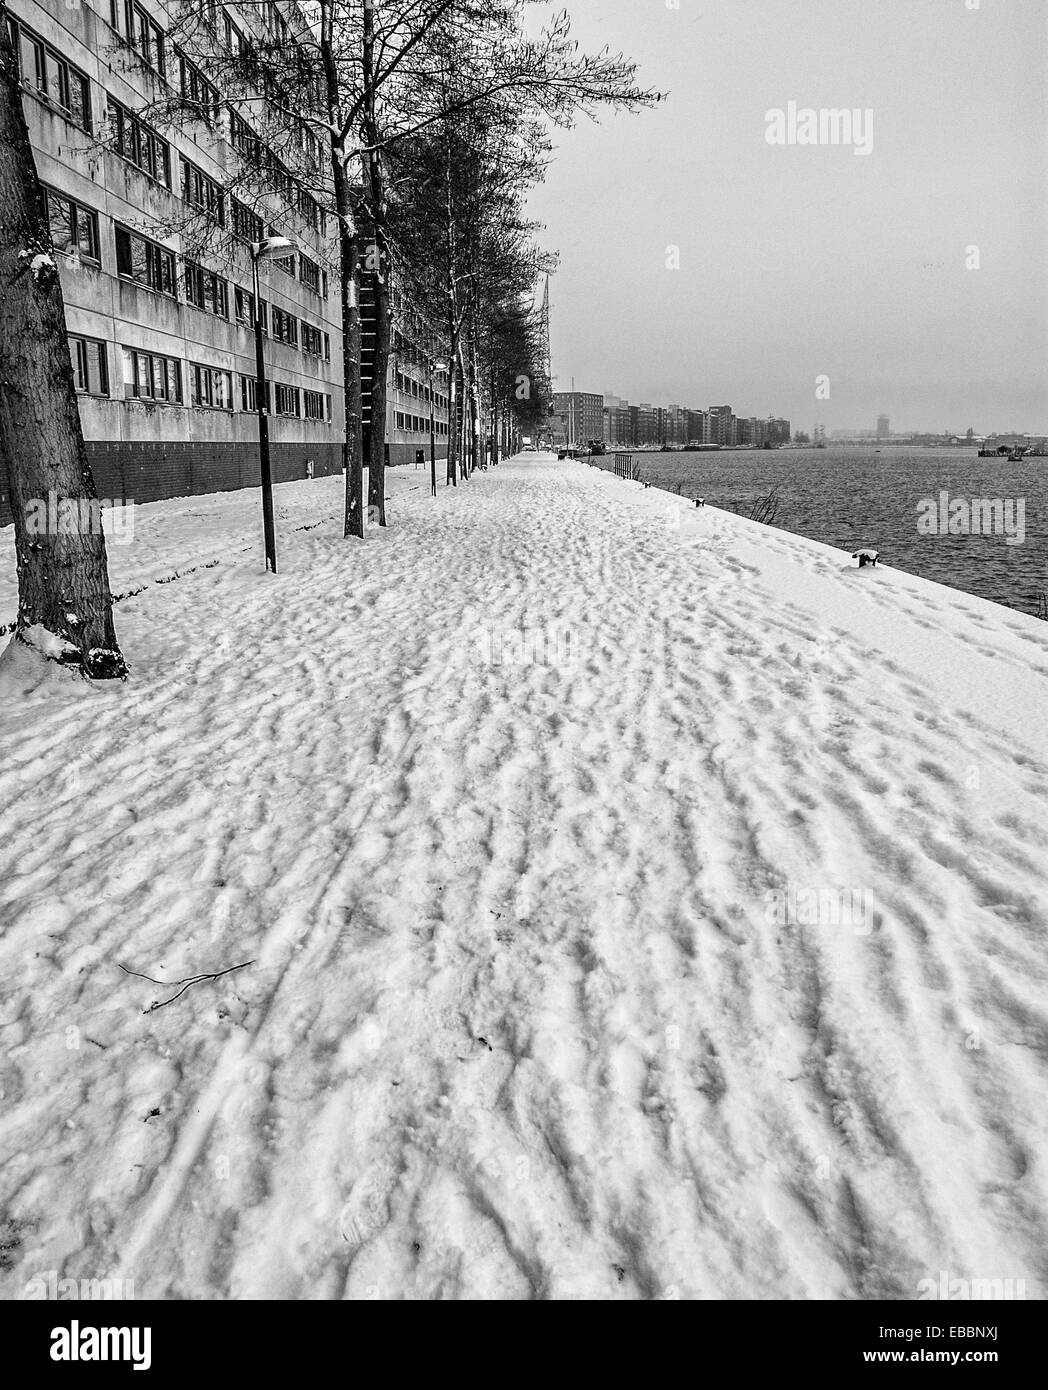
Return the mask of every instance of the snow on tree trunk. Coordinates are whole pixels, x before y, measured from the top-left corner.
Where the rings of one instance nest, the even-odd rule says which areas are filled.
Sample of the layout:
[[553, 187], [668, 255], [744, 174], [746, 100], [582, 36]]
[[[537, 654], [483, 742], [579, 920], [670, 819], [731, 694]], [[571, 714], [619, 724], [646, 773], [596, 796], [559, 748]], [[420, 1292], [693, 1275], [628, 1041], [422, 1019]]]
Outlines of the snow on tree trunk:
[[[95, 678], [126, 677], [127, 669], [115, 635], [105, 544], [93, 480], [86, 453], [72, 374], [59, 273], [52, 256], [45, 200], [34, 163], [6, 21], [6, 9], [0, 0], [0, 385], [0, 458], [7, 471], [14, 522], [19, 604], [14, 638]], [[50, 519], [42, 526], [29, 524], [44, 514]], [[63, 524], [51, 525], [52, 515]]]

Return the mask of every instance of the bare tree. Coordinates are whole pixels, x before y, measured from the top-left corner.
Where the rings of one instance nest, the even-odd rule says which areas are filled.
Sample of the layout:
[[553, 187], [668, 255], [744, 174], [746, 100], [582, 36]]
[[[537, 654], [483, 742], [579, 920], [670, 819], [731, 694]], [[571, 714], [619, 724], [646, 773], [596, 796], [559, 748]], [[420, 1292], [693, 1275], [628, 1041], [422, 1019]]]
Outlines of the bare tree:
[[100, 512], [84, 443], [66, 334], [64, 299], [52, 249], [45, 199], [33, 159], [4, 3], [0, 0], [0, 293], [0, 454], [8, 475], [14, 520], [19, 603], [14, 639], [96, 678], [124, 677], [128, 672], [117, 642]]

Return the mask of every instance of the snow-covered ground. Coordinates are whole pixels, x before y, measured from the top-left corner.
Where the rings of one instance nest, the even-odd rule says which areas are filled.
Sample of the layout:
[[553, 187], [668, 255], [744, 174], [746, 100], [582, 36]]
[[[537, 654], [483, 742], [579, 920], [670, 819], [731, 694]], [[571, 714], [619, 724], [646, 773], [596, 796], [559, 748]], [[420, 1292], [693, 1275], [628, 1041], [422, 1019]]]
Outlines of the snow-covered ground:
[[[19, 1298], [33, 1276], [133, 1279], [136, 1297], [915, 1298], [950, 1280], [1023, 1280], [1027, 1299], [1048, 1290], [1048, 779], [1048, 624], [884, 567], [859, 569], [841, 552], [570, 463], [530, 456], [430, 498], [421, 471], [393, 474], [392, 528], [352, 543], [339, 537], [340, 478], [278, 488], [279, 576], [262, 574], [258, 494], [200, 497], [138, 509], [134, 544], [110, 550], [115, 589], [147, 588], [115, 610], [131, 681], [89, 686], [55, 667], [28, 693], [24, 662], [0, 677], [0, 1117], [0, 1295]], [[11, 529], [0, 554], [0, 623], [15, 616]], [[248, 966], [172, 997], [187, 976]]]

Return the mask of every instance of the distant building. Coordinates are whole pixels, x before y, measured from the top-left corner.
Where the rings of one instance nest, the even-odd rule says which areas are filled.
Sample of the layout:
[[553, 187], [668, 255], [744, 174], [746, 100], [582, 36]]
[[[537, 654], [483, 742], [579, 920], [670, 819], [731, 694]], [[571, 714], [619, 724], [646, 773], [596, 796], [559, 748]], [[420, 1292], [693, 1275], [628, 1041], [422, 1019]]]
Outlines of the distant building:
[[710, 418], [710, 438], [709, 442], [722, 445], [730, 445], [733, 441], [733, 425], [734, 415], [730, 406], [714, 406], [709, 409], [708, 414]]
[[638, 407], [636, 444], [641, 445], [651, 445], [659, 442], [658, 437], [658, 419], [656, 409], [650, 403], [643, 403]]
[[710, 442], [710, 418], [707, 411], [686, 409], [684, 413], [684, 444], [705, 444]]
[[876, 436], [877, 440], [887, 440], [890, 436], [890, 421], [889, 416], [885, 414], [880, 414], [877, 419]]
[[600, 394], [575, 391], [571, 392], [555, 392], [553, 399], [554, 431], [558, 443], [562, 440], [570, 445], [583, 445], [592, 440], [602, 440], [604, 436], [604, 397]]
[[629, 403], [610, 393], [605, 393], [603, 397], [603, 408], [602, 412], [603, 430], [602, 438], [606, 444], [616, 445], [627, 442], [619, 437], [620, 417], [620, 409]]

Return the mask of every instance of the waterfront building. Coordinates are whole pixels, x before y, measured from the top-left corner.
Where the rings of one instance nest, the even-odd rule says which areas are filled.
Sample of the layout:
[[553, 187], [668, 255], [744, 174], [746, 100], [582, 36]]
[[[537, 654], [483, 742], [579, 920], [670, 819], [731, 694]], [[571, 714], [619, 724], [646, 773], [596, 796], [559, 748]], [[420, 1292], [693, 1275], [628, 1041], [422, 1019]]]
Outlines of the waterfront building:
[[553, 398], [553, 415], [556, 421], [555, 436], [571, 446], [585, 445], [589, 440], [602, 440], [604, 436], [604, 398], [602, 394], [577, 391], [555, 392]]
[[606, 444], [613, 445], [621, 444], [627, 442], [619, 437], [619, 417], [621, 408], [629, 403], [610, 393], [604, 393], [602, 414], [603, 428], [602, 438]]
[[890, 436], [890, 417], [886, 414], [882, 414], [878, 416], [876, 430], [876, 438], [879, 440], [887, 440]]
[[733, 425], [734, 417], [731, 406], [711, 406], [708, 412], [710, 419], [710, 438], [709, 442], [726, 446], [734, 443], [734, 430]]
[[[43, 185], [65, 302], [70, 352], [87, 450], [99, 496], [144, 501], [259, 484], [258, 429], [255, 388], [254, 303], [250, 242], [278, 234], [295, 241], [291, 255], [261, 263], [259, 315], [266, 339], [272, 467], [277, 482], [341, 472], [344, 417], [335, 227], [308, 190], [322, 151], [306, 126], [288, 163], [262, 150], [250, 120], [264, 94], [228, 99], [186, 52], [186, 6], [176, 0], [9, 0], [8, 17], [34, 159]], [[268, 35], [290, 43], [309, 29], [297, 4], [269, 0], [264, 4], [211, 5], [192, 42], [235, 50]], [[428, 435], [428, 408], [421, 408], [419, 362], [392, 363], [388, 422], [394, 463]], [[266, 187], [240, 200], [231, 191], [248, 156], [265, 172]], [[197, 103], [166, 122], [157, 114], [185, 99]], [[10, 521], [5, 478], [0, 479], [0, 524]], [[398, 370], [413, 383], [403, 389], [393, 375]]]
[[765, 428], [767, 442], [776, 445], [788, 444], [791, 440], [792, 434], [791, 420], [777, 417], [768, 417]]
[[685, 444], [707, 444], [711, 442], [710, 437], [711, 427], [709, 413], [705, 411], [687, 409], [685, 413]]
[[658, 435], [658, 417], [655, 408], [649, 403], [642, 403], [638, 408], [636, 436], [635, 444], [651, 446], [659, 442]]

